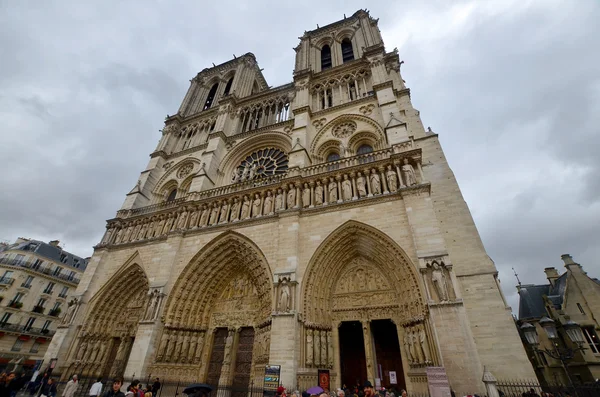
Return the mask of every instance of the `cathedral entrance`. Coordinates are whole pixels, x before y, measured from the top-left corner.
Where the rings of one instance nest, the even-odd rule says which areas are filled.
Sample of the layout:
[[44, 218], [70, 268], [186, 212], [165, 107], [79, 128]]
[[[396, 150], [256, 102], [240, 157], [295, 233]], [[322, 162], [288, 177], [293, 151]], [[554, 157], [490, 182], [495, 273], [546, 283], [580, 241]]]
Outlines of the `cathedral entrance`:
[[356, 385], [362, 385], [367, 378], [366, 362], [362, 324], [358, 321], [352, 321], [350, 322], [343, 322], [339, 328], [340, 358], [341, 377], [342, 385], [349, 387]]
[[[376, 367], [376, 371], [381, 381], [382, 386], [388, 388], [393, 386], [398, 389], [405, 389], [404, 373], [401, 359], [400, 348], [396, 325], [390, 320], [375, 320], [371, 322], [371, 332], [375, 349]], [[390, 372], [396, 373], [395, 379], [396, 383], [392, 383]]]

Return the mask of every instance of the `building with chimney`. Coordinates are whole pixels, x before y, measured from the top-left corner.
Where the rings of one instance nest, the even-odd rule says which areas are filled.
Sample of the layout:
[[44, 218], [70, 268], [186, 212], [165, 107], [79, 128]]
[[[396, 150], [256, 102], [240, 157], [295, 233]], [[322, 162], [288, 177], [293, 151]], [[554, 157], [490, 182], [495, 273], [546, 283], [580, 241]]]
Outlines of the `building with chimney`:
[[[585, 350], [576, 353], [572, 359], [568, 359], [564, 368], [560, 360], [534, 350], [523, 334], [523, 343], [528, 351], [530, 360], [535, 369], [537, 377], [542, 384], [569, 384], [569, 375], [574, 383], [590, 383], [600, 378], [600, 313], [600, 280], [589, 277], [580, 264], [574, 262], [572, 256], [565, 253], [562, 257], [566, 271], [560, 275], [555, 267], [544, 268], [548, 283], [540, 285], [526, 284], [517, 286], [519, 296], [518, 327], [523, 331], [523, 324], [530, 324], [536, 328], [539, 341], [539, 349], [553, 350], [557, 347], [566, 350], [576, 347], [564, 328], [571, 321], [579, 325], [583, 334]], [[549, 320], [553, 321], [557, 331], [557, 340], [551, 340], [542, 325]]]
[[368, 381], [424, 393], [428, 390], [427, 368], [443, 366], [455, 391], [481, 392], [484, 365], [497, 379], [535, 377], [500, 288], [497, 269], [486, 252], [456, 180], [446, 160], [437, 133], [423, 127], [419, 111], [411, 104], [410, 92], [401, 75], [398, 51], [386, 51], [377, 20], [361, 9], [349, 17], [304, 33], [295, 49], [295, 69], [290, 83], [270, 88], [251, 52], [199, 72], [193, 79], [177, 113], [166, 118], [160, 141], [115, 217], [109, 220], [76, 292], [79, 313], [69, 322], [61, 325], [45, 358], [57, 360], [56, 372], [66, 378], [76, 373], [88, 376], [157, 376], [166, 381], [199, 382], [223, 388], [263, 387], [266, 365], [279, 366], [282, 385], [303, 390], [318, 383], [318, 371], [328, 371], [332, 388]]
[[72, 310], [77, 306], [68, 299], [75, 291], [87, 264], [87, 260], [63, 250], [57, 241], [46, 242], [18, 237], [14, 244], [3, 244], [0, 248], [0, 365], [3, 371], [24, 370], [32, 369], [41, 362], [58, 325], [67, 314], [72, 315]]

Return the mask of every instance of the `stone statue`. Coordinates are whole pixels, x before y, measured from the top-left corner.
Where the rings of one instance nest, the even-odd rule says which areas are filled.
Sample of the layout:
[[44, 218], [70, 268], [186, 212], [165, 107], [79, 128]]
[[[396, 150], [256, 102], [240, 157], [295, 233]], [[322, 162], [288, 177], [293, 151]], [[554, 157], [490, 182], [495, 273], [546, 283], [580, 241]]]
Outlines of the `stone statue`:
[[211, 212], [209, 221], [209, 225], [213, 225], [217, 223], [217, 221], [219, 213], [219, 205], [216, 201], [214, 204], [213, 202], [213, 207]]
[[184, 333], [183, 341], [182, 350], [180, 354], [180, 361], [186, 363], [184, 362], [188, 362], [189, 354], [189, 344], [190, 340], [188, 331]]
[[365, 183], [365, 179], [360, 172], [358, 172], [356, 180], [357, 189], [359, 198], [361, 198], [367, 196], [367, 193]]
[[406, 329], [405, 330], [405, 338], [408, 338], [409, 350], [410, 356], [413, 363], [417, 362], [417, 358], [414, 344], [414, 340], [412, 336], [412, 332], [410, 328]]
[[157, 361], [159, 362], [163, 361], [166, 351], [168, 340], [167, 332], [165, 331], [162, 336], [157, 356]]
[[159, 294], [157, 290], [156, 290], [151, 293], [151, 294], [149, 298], [149, 304], [146, 313], [144, 317], [145, 320], [154, 320], [154, 315], [158, 304]]
[[117, 244], [121, 242], [123, 236], [124, 230], [122, 227], [121, 229], [119, 229], [115, 238], [114, 243]]
[[185, 208], [184, 208], [180, 215], [178, 219], [177, 229], [181, 230], [185, 229], [188, 213]]
[[207, 225], [207, 221], [209, 213], [209, 211], [206, 204], [203, 204], [202, 207], [202, 212], [200, 218], [199, 225], [200, 227], [204, 227]]
[[255, 178], [257, 169], [257, 165], [255, 162], [251, 167], [249, 172], [248, 179], [249, 180], [251, 180]]
[[261, 206], [261, 198], [259, 193], [255, 193], [255, 197], [252, 203], [252, 217], [257, 217], [261, 216], [260, 210]]
[[275, 211], [279, 211], [282, 209], [283, 201], [283, 192], [281, 188], [280, 187], [277, 191], [277, 194], [275, 200]]
[[328, 202], [331, 203], [335, 203], [338, 199], [337, 186], [337, 182], [332, 178], [330, 178], [330, 181], [328, 187], [329, 198]]
[[165, 219], [163, 215], [162, 214], [159, 218], [159, 220], [155, 226], [154, 235], [156, 237], [161, 236], [162, 234], [163, 228], [164, 230]]
[[327, 364], [327, 332], [322, 330], [320, 333], [321, 337], [321, 354], [320, 361], [322, 366], [326, 366]]
[[249, 165], [246, 163], [244, 167], [242, 172], [241, 181], [246, 181], [248, 177], [250, 169]]
[[87, 341], [84, 340], [80, 345], [80, 346], [77, 353], [76, 359], [77, 361], [81, 361], [82, 360], [87, 349]]
[[313, 364], [313, 330], [309, 329], [307, 330], [306, 331], [306, 363], [307, 367], [311, 367]]
[[328, 356], [327, 354], [328, 359], [328, 363], [327, 363], [329, 368], [333, 368], [334, 363], [333, 338], [332, 331], [327, 331], [327, 336]]
[[236, 183], [239, 182], [242, 176], [240, 171], [237, 167], [233, 172], [232, 177], [232, 183]]
[[235, 221], [239, 220], [239, 216], [240, 202], [238, 197], [235, 197], [231, 208], [230, 218], [232, 222]]
[[419, 364], [424, 363], [424, 359], [422, 351], [421, 352], [419, 337], [418, 332], [413, 328], [411, 332], [412, 344], [413, 342], [414, 349], [418, 358], [418, 362], [421, 363]]
[[107, 244], [112, 236], [113, 230], [115, 229], [111, 228], [108, 228], [103, 239], [102, 238], [101, 244]]
[[448, 301], [448, 294], [446, 282], [446, 277], [444, 273], [443, 268], [439, 266], [437, 262], [432, 262], [432, 268], [431, 279], [434, 287], [437, 293], [439, 300], [443, 302]]
[[272, 193], [271, 191], [268, 191], [264, 201], [263, 212], [264, 215], [268, 215], [273, 214], [272, 206], [273, 202], [273, 198]]
[[229, 331], [228, 337], [227, 337], [225, 346], [224, 351], [223, 365], [228, 364], [231, 362], [231, 351], [233, 348], [233, 331]]
[[204, 340], [204, 334], [200, 334], [197, 340], [197, 346], [194, 358], [194, 363], [196, 364], [200, 362], [203, 350], [204, 344], [203, 346]]
[[71, 324], [73, 320], [79, 303], [76, 297], [69, 302], [68, 307], [62, 319], [62, 324]]
[[373, 195], [381, 194], [381, 190], [380, 179], [379, 175], [375, 169], [374, 168], [371, 172], [370, 179], [371, 187]]
[[320, 180], [317, 180], [317, 184], [315, 188], [314, 194], [315, 196], [315, 205], [322, 205], [323, 203], [323, 187]]
[[320, 332], [316, 330], [314, 330], [314, 339], [313, 337], [314, 343], [314, 363], [316, 366], [320, 366], [321, 364], [320, 351], [321, 353], [320, 340]]
[[278, 307], [278, 312], [290, 312], [290, 288], [288, 282], [285, 277], [280, 284], [280, 289]]
[[193, 332], [190, 336], [190, 345], [188, 355], [188, 362], [193, 363], [197, 346], [197, 341]]
[[343, 176], [342, 187], [342, 196], [344, 201], [347, 201], [352, 199], [352, 186], [351, 182], [348, 178], [348, 174]]
[[422, 353], [425, 359], [426, 364], [431, 362], [431, 361], [429, 353], [429, 348], [427, 342], [427, 340], [423, 325], [419, 325], [418, 329], [419, 335], [419, 340]]
[[175, 342], [176, 336], [171, 332], [169, 332], [169, 338], [167, 352], [164, 358], [166, 362], [171, 362], [173, 358], [173, 355], [175, 347], [176, 341]]
[[401, 168], [403, 175], [404, 173], [405, 182], [406, 186], [410, 186], [418, 184], [417, 183], [417, 181], [414, 169], [412, 165], [409, 162], [408, 158], [404, 158], [403, 163], [404, 161], [404, 163]]
[[391, 165], [388, 165], [387, 169], [386, 176], [388, 187], [390, 192], [394, 192], [397, 191], [397, 182], [396, 173], [393, 169]]
[[194, 209], [191, 213], [189, 227], [193, 229], [197, 228], [198, 214], [198, 209]]
[[290, 209], [295, 207], [296, 205], [296, 189], [293, 184], [289, 184], [289, 189], [287, 195], [287, 208]]
[[240, 219], [242, 220], [247, 219], [250, 217], [250, 206], [251, 204], [248, 196], [246, 194], [243, 199], [241, 213]]
[[311, 191], [309, 186], [308, 183], [304, 183], [302, 194], [302, 207], [305, 208], [309, 207], [310, 205], [311, 200], [310, 199]]
[[229, 204], [225, 201], [224, 200], [221, 209], [219, 218], [220, 220], [219, 224], [220, 223], [227, 223], [228, 219], [228, 213], [227, 215]]
[[167, 234], [170, 232], [174, 222], [174, 218], [172, 214], [169, 214], [167, 220], [166, 220], [164, 229], [162, 234]]

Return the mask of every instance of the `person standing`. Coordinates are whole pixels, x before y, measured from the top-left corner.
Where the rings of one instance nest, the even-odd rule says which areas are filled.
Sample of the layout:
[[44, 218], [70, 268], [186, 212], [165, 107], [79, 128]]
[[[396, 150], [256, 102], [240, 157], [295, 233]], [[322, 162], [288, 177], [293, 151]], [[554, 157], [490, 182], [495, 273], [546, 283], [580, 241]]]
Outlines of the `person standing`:
[[76, 392], [79, 387], [78, 379], [77, 375], [73, 375], [72, 379], [66, 384], [62, 397], [74, 397], [74, 396]]
[[48, 379], [46, 383], [42, 388], [41, 395], [41, 397], [47, 396], [45, 397], [55, 397], [57, 393], [57, 388], [56, 384], [52, 378], [48, 378]]
[[117, 377], [113, 379], [113, 383], [111, 388], [107, 391], [104, 393], [102, 397], [125, 397], [124, 393], [120, 391], [121, 385], [122, 387], [123, 380], [121, 377]]
[[161, 383], [158, 377], [157, 377], [154, 382], [151, 389], [153, 397], [156, 397], [161, 387]]
[[102, 379], [103, 378], [99, 377], [96, 382], [92, 385], [89, 391], [89, 396], [92, 397], [97, 397], [101, 395], [103, 385], [102, 383]]

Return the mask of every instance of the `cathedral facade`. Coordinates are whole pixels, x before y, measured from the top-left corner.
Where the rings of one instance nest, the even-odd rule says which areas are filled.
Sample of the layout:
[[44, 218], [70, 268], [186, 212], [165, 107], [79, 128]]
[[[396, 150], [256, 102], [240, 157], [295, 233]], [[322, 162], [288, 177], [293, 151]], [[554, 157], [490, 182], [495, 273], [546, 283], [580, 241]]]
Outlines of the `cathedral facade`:
[[329, 370], [333, 387], [369, 380], [390, 387], [394, 371], [398, 387], [421, 392], [427, 389], [426, 367], [444, 366], [452, 386], [458, 390], [481, 390], [484, 365], [497, 378], [535, 377], [501, 291], [495, 267], [485, 249], [435, 133], [424, 128], [402, 78], [398, 51], [386, 52], [376, 20], [361, 9], [350, 17], [303, 34], [297, 47], [293, 83], [269, 88], [253, 54], [249, 53], [203, 71], [195, 77], [176, 115], [167, 117], [159, 143], [148, 164], [98, 244], [79, 285], [70, 318], [64, 319], [46, 354], [47, 362], [55, 358], [57, 374], [158, 376], [166, 380], [197, 381], [223, 386], [261, 386], [266, 365], [281, 365], [281, 384], [294, 389], [317, 385], [317, 370]]

